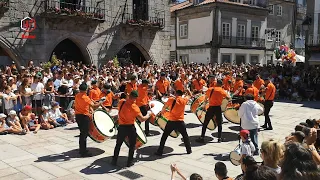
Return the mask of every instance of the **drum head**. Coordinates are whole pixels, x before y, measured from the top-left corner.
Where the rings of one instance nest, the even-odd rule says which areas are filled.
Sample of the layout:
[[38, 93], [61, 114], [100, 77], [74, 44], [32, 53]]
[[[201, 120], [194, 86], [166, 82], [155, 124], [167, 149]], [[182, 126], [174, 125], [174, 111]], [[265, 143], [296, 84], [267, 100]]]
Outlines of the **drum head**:
[[264, 105], [263, 104], [258, 102], [259, 105], [263, 108], [263, 112], [257, 115], [259, 115], [259, 116], [264, 114]]
[[111, 109], [108, 114], [112, 117], [113, 117], [117, 116], [119, 111], [117, 110], [119, 109]]
[[137, 135], [137, 137], [141, 142], [142, 144], [146, 144], [147, 143], [147, 139], [145, 134], [140, 126], [136, 121], [135, 124], [134, 123]]
[[[162, 102], [155, 100], [149, 102], [149, 106], [152, 107], [151, 110], [155, 115], [158, 115], [161, 111], [164, 105]], [[153, 103], [153, 108], [152, 106]]]
[[225, 118], [229, 121], [235, 124], [240, 124], [240, 117], [238, 115], [238, 111], [234, 109], [228, 109], [223, 113]]
[[114, 123], [112, 119], [108, 114], [108, 113], [103, 110], [98, 109], [98, 110], [95, 111], [93, 115], [93, 120], [94, 124], [100, 133], [108, 137], [111, 137], [115, 135], [115, 130]]
[[191, 105], [191, 112], [194, 112], [195, 114], [196, 110], [200, 104], [204, 102], [205, 98], [205, 95], [201, 94], [197, 96], [194, 100]]
[[161, 98], [162, 102], [166, 103], [168, 101], [168, 97], [163, 97]]
[[[196, 115], [199, 121], [203, 124], [205, 119], [206, 113], [206, 111], [204, 109], [205, 104], [204, 103], [197, 109], [196, 114]], [[208, 125], [207, 128], [207, 129], [212, 130], [213, 130], [217, 127], [216, 126], [215, 120], [211, 119], [213, 120], [210, 120]]]
[[[159, 116], [156, 121], [156, 122], [163, 131], [164, 131], [166, 125], [168, 121], [165, 117], [161, 116]], [[172, 131], [170, 134], [171, 137], [176, 138], [179, 136], [179, 133], [175, 131]]]
[[221, 106], [221, 110], [222, 112], [226, 111], [227, 106], [229, 102], [227, 99], [223, 99]]
[[236, 166], [239, 166], [240, 164], [240, 162], [239, 162], [241, 158], [241, 156], [239, 152], [237, 151], [232, 151], [229, 156], [229, 158], [232, 164]]

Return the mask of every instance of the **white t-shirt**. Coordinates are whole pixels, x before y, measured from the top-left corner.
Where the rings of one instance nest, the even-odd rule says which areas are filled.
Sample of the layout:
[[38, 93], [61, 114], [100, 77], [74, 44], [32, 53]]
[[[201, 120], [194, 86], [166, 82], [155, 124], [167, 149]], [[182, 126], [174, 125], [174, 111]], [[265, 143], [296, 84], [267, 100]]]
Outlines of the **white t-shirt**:
[[250, 141], [249, 142], [243, 143], [241, 145], [241, 155], [243, 155], [252, 156], [255, 150], [254, 144]]
[[11, 92], [8, 94], [3, 94], [4, 103], [5, 107], [5, 109], [10, 109], [14, 107], [13, 100], [7, 100], [8, 97], [15, 97], [17, 96], [13, 93]]
[[50, 118], [51, 118], [55, 120], [56, 120], [61, 117], [62, 113], [61, 113], [60, 109], [56, 108], [58, 109], [53, 110], [55, 109], [51, 109], [49, 112], [49, 114]]
[[43, 121], [48, 122], [50, 116], [48, 111], [47, 113], [43, 113], [42, 115]]
[[44, 87], [43, 83], [39, 82], [37, 83], [32, 83], [31, 86], [31, 90], [34, 91], [34, 95], [33, 99], [36, 100], [42, 100], [42, 96], [41, 92], [43, 92], [44, 88]]

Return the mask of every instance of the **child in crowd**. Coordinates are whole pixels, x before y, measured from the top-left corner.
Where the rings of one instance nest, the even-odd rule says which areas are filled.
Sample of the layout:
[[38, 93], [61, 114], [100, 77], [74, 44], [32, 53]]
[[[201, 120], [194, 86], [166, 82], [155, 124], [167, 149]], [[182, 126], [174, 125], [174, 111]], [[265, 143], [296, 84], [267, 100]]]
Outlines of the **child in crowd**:
[[1, 135], [9, 133], [10, 129], [7, 125], [5, 121], [5, 119], [7, 116], [5, 114], [1, 113], [0, 116], [0, 133]]
[[241, 156], [240, 162], [241, 164], [242, 160], [245, 156], [253, 156], [254, 151], [255, 153], [255, 149], [254, 145], [251, 141], [249, 137], [249, 131], [247, 130], [242, 130], [240, 131], [240, 135], [242, 142], [240, 149], [241, 147]]
[[17, 98], [13, 92], [12, 94], [11, 88], [10, 86], [6, 86], [5, 89], [5, 93], [3, 95], [4, 102], [4, 106], [6, 114], [9, 114], [10, 111], [13, 110], [14, 106], [14, 100], [18, 99]]
[[228, 173], [226, 165], [222, 162], [217, 162], [215, 165], [215, 169], [214, 169], [216, 177], [219, 179], [217, 180], [232, 180], [232, 178], [228, 177], [227, 173]]
[[23, 129], [20, 123], [20, 119], [19, 119], [15, 110], [11, 110], [9, 113], [9, 115], [7, 119], [7, 123], [10, 127], [11, 129], [12, 127], [12, 132], [18, 134], [26, 134], [26, 130]]
[[28, 128], [31, 132], [32, 130], [35, 135], [39, 130], [41, 126], [38, 122], [38, 119], [37, 119], [35, 114], [33, 113], [31, 113], [30, 118], [30, 120], [28, 122]]
[[65, 113], [61, 113], [60, 108], [62, 107], [60, 107], [58, 102], [54, 102], [52, 105], [52, 109], [49, 111], [50, 117], [51, 119], [64, 126], [68, 123], [71, 123], [68, 119], [67, 115]]
[[[40, 116], [41, 128], [46, 130], [54, 128], [54, 126], [58, 126], [58, 123], [57, 122], [52, 120], [51, 118], [50, 120], [49, 113], [49, 107], [45, 106], [43, 106], [42, 110], [43, 110], [42, 114]], [[51, 125], [50, 121], [54, 124], [55, 125]]]

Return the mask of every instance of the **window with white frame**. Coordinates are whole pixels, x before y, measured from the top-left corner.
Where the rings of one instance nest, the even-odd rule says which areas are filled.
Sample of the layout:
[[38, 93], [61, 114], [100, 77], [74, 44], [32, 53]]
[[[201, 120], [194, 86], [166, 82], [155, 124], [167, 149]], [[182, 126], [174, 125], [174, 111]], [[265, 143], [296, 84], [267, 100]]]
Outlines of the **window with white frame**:
[[270, 4], [268, 7], [269, 11], [269, 15], [273, 15], [274, 13], [274, 5]]
[[281, 31], [276, 31], [276, 42], [281, 42]]
[[230, 37], [230, 27], [231, 27], [230, 23], [222, 23], [222, 33], [223, 39], [229, 39]]
[[276, 15], [278, 16], [282, 16], [282, 6], [280, 5], [277, 6]]
[[180, 37], [185, 38], [183, 37], [187, 37], [188, 33], [188, 28], [187, 24], [183, 24], [181, 25], [180, 26]]
[[241, 24], [238, 24], [237, 33], [237, 40], [244, 40], [245, 36], [245, 25]]
[[273, 39], [275, 36], [275, 29], [267, 29], [266, 32], [266, 37], [267, 41], [273, 41]]
[[254, 40], [258, 39], [259, 37], [259, 27], [257, 26], [252, 26], [251, 34], [251, 38]]

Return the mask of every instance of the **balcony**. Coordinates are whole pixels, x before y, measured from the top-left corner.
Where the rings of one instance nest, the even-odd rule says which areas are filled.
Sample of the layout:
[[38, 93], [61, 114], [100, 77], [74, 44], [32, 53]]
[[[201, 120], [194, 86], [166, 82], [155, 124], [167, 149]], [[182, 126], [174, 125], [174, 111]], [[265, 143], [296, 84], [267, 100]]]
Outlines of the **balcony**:
[[120, 7], [121, 8], [126, 9], [123, 11], [121, 23], [124, 25], [135, 27], [142, 27], [155, 30], [159, 30], [163, 29], [165, 25], [165, 21], [164, 12], [160, 13], [158, 13], [154, 16], [151, 16], [147, 13], [141, 13], [144, 11], [137, 11], [134, 13], [129, 12], [131, 8], [129, 7], [124, 8], [124, 6]]
[[65, 19], [69, 19], [71, 18], [75, 20], [86, 20], [101, 21], [105, 21], [105, 13], [104, 0], [102, 3], [97, 1], [96, 6], [92, 6], [94, 3], [90, 6], [85, 5], [81, 5], [72, 3], [68, 3], [57, 0], [47, 0], [43, 2], [44, 6], [44, 11], [42, 15], [48, 18]]
[[219, 38], [220, 46], [223, 47], [235, 47], [253, 49], [265, 49], [265, 39], [255, 38], [236, 37], [229, 36], [220, 36]]

